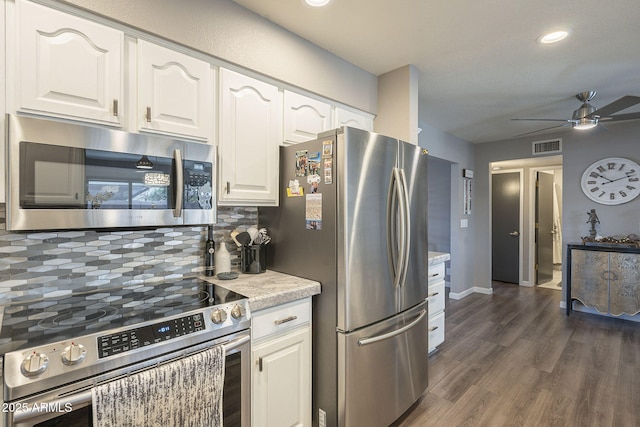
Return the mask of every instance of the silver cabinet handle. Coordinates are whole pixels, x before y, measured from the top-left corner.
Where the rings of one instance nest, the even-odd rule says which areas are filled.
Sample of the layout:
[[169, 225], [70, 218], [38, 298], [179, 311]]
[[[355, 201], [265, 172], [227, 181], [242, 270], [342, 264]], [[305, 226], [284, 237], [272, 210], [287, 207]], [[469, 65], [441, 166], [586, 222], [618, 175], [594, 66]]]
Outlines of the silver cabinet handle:
[[118, 101], [119, 100], [115, 99], [113, 101], [113, 116], [117, 117], [118, 115]]
[[510, 233], [509, 234], [509, 235], [514, 236], [519, 236], [519, 232], [518, 231], [514, 231]]
[[146, 112], [145, 117], [146, 121], [150, 123], [151, 121], [151, 107], [146, 107]]
[[441, 274], [437, 273], [436, 273], [429, 275], [430, 278], [439, 276]]
[[432, 332], [438, 329], [439, 328], [438, 326], [434, 326], [434, 327], [429, 328], [429, 332]]
[[292, 315], [282, 319], [278, 319], [273, 322], [277, 325], [281, 325], [281, 324], [296, 320], [298, 316]]
[[428, 295], [428, 298], [430, 298], [438, 295], [439, 293], [440, 292], [435, 292], [433, 293]]
[[399, 335], [412, 328], [423, 319], [426, 314], [426, 310], [422, 310], [416, 320], [409, 324], [399, 329], [392, 331], [388, 333], [373, 337], [367, 338], [363, 338], [358, 340], [358, 345], [362, 346], [375, 343], [395, 336]]

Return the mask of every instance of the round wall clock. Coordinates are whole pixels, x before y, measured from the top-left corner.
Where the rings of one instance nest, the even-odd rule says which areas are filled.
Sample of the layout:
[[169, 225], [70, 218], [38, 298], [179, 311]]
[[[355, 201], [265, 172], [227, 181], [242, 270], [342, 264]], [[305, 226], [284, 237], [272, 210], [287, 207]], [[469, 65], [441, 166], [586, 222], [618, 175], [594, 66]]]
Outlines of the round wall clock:
[[613, 157], [600, 160], [595, 162], [586, 169], [582, 176], [581, 183], [582, 189], [586, 196], [598, 203], [608, 205], [614, 205], [626, 203], [636, 198], [640, 193], [640, 165], [634, 161], [624, 158]]

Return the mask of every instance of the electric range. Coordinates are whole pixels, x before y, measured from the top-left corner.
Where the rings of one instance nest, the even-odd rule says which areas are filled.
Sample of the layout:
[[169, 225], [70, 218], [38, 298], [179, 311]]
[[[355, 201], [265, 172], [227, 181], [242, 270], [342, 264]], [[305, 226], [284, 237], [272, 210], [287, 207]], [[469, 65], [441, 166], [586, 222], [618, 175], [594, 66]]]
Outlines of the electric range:
[[109, 372], [113, 371], [121, 375], [123, 366], [133, 365], [138, 369], [151, 363], [145, 362], [164, 354], [163, 360], [183, 355], [191, 349], [198, 349], [210, 341], [245, 331], [244, 341], [250, 339], [250, 312], [247, 297], [197, 278], [188, 278], [170, 282], [149, 284], [49, 297], [5, 306], [0, 333], [0, 356], [4, 356], [3, 376], [4, 402], [27, 398], [47, 390], [64, 388], [74, 383], [95, 384], [113, 377]]

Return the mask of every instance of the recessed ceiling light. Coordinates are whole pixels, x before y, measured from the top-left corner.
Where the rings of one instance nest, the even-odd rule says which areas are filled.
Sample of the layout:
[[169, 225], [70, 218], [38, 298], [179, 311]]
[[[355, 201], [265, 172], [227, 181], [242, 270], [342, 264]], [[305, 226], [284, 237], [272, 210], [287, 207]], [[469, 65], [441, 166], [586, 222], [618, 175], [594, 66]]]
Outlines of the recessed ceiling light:
[[562, 40], [568, 36], [568, 31], [562, 30], [558, 31], [556, 31], [548, 33], [540, 37], [539, 42], [545, 44], [555, 43]]
[[305, 0], [305, 4], [306, 3], [311, 6], [315, 7], [319, 7], [327, 5], [330, 1], [331, 0]]

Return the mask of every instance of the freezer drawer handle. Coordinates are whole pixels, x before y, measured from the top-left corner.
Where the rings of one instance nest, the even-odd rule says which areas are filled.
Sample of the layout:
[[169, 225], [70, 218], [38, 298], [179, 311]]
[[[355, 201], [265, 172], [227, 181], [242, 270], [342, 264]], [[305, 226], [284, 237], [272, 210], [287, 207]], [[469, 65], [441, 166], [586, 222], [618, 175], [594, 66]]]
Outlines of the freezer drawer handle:
[[274, 321], [275, 324], [277, 325], [281, 325], [281, 324], [296, 320], [298, 316], [292, 315], [283, 319], [279, 319]]
[[378, 336], [367, 338], [363, 338], [358, 340], [358, 345], [363, 346], [381, 341], [401, 334], [412, 328], [423, 319], [426, 314], [426, 310], [421, 310], [421, 311], [417, 318], [411, 323], [399, 329]]

